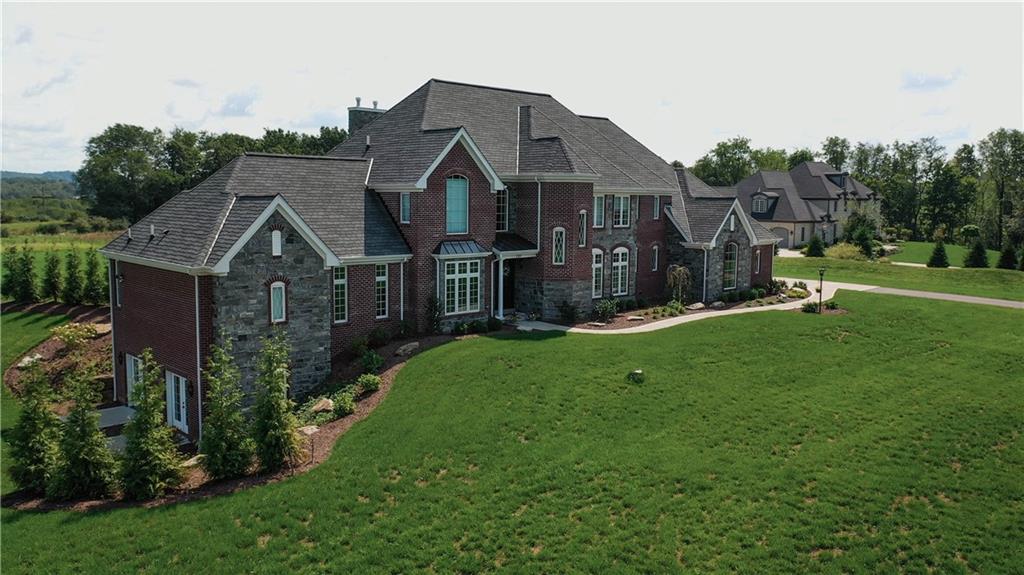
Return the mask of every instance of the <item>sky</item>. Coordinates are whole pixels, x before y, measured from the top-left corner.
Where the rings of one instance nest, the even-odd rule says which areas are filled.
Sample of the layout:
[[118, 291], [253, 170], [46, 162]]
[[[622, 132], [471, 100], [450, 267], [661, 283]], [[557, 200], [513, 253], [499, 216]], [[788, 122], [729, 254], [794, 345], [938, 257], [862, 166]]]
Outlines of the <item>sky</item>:
[[997, 127], [1022, 128], [1024, 15], [1021, 4], [569, 4], [491, 5], [183, 4], [22, 4], [2, 3], [2, 168], [15, 171], [74, 170], [81, 164], [87, 140], [118, 121], [150, 127], [236, 132], [258, 137], [265, 127], [314, 132], [322, 125], [347, 126], [347, 110], [357, 95], [388, 108], [431, 78], [436, 78], [549, 93], [578, 114], [607, 116], [663, 158], [691, 164], [717, 142], [737, 135], [750, 138], [754, 147], [819, 148], [823, 139], [836, 134], [855, 141], [886, 142], [934, 136], [949, 149], [978, 140]]

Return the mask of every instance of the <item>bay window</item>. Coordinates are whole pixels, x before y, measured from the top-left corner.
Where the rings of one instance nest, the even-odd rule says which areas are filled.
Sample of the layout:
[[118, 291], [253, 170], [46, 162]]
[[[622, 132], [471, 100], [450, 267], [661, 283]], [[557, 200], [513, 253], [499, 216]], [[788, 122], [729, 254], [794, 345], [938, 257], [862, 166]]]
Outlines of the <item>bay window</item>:
[[471, 312], [476, 312], [480, 310], [480, 260], [464, 260], [460, 261], [444, 261], [444, 307], [446, 315]]

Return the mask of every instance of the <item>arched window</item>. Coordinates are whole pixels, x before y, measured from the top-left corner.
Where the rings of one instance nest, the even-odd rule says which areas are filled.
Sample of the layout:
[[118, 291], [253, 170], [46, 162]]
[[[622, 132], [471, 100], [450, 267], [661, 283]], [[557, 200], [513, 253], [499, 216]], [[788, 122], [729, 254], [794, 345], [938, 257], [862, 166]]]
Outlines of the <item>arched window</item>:
[[465, 177], [456, 175], [446, 178], [446, 234], [463, 234], [468, 233], [469, 189], [469, 183]]
[[275, 281], [269, 285], [270, 305], [270, 323], [283, 323], [287, 321], [287, 295], [286, 284], [282, 281]]
[[602, 250], [596, 248], [592, 250], [592, 298], [599, 298], [603, 296], [604, 254]]
[[728, 290], [735, 289], [737, 284], [738, 247], [736, 243], [730, 242], [725, 246], [723, 270], [723, 289]]
[[759, 248], [754, 251], [754, 273], [759, 275], [761, 264], [761, 249]]
[[565, 261], [565, 229], [560, 227], [553, 228], [552, 237], [552, 265], [564, 265]]
[[622, 247], [614, 249], [612, 256], [612, 295], [617, 296], [626, 295], [628, 292], [628, 279], [629, 249]]
[[280, 257], [282, 254], [282, 236], [281, 231], [276, 229], [272, 231], [272, 256], [276, 257]]
[[578, 247], [585, 247], [587, 244], [587, 236], [588, 218], [586, 210], [580, 210], [579, 214], [578, 231]]

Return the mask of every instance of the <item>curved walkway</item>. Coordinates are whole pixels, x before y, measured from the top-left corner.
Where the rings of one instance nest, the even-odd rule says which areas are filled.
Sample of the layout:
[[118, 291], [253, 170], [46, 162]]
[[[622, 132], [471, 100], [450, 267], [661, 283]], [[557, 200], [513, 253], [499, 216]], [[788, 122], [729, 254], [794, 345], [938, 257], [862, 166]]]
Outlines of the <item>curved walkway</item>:
[[[815, 292], [817, 281], [788, 278], [775, 278], [786, 280], [791, 285], [797, 281], [804, 281], [811, 289], [812, 293], [809, 297], [781, 304], [761, 307], [744, 307], [675, 317], [627, 328], [601, 330], [566, 326], [540, 321], [523, 321], [518, 323], [518, 329], [524, 331], [561, 331], [571, 333], [583, 333], [599, 335], [612, 335], [650, 332], [690, 322], [731, 315], [779, 310], [799, 309], [807, 301], [817, 301], [819, 295]], [[822, 291], [822, 300], [831, 300], [839, 289], [865, 292], [995, 306], [1019, 309], [1024, 309], [1024, 302], [936, 292], [890, 288], [869, 285], [840, 282], [824, 281]]]

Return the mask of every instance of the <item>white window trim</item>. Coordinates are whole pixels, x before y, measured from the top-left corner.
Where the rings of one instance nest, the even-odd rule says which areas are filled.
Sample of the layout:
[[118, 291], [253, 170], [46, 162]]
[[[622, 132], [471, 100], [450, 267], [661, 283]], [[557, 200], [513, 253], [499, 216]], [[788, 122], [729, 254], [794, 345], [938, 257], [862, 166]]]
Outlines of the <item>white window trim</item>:
[[[630, 226], [631, 208], [631, 197], [628, 195], [615, 195], [613, 198], [613, 228], [627, 228]], [[619, 219], [617, 215], [619, 212], [617, 205], [624, 200], [625, 209], [621, 211], [624, 223], [619, 223]]]
[[[565, 265], [566, 259], [566, 233], [565, 228], [559, 227], [555, 227], [552, 231], [552, 265], [559, 266]], [[561, 236], [561, 249], [559, 252], [558, 248], [559, 244], [558, 239], [559, 233]]]
[[752, 200], [752, 213], [763, 213], [767, 212], [767, 199], [759, 197]]
[[661, 197], [656, 195], [653, 198], [654, 209], [653, 218], [655, 220], [659, 220], [661, 212]]
[[[271, 324], [287, 323], [288, 310], [287, 305], [287, 287], [284, 281], [275, 281], [269, 285], [269, 299], [270, 311], [269, 315]], [[283, 317], [279, 318], [280, 319], [274, 317], [273, 293], [276, 287], [281, 287], [282, 301], [282, 309]]]
[[656, 273], [659, 269], [659, 246], [655, 244], [652, 248], [652, 266], [651, 271]]
[[[467, 177], [457, 174], [445, 178], [446, 188], [445, 192], [446, 194], [445, 212], [446, 216], [445, 223], [445, 231], [446, 235], [468, 235], [470, 230], [470, 196], [471, 192], [469, 179]], [[447, 182], [452, 179], [461, 179], [466, 181], [466, 207], [465, 211], [466, 215], [465, 226], [465, 230], [460, 232], [452, 232], [448, 231], [447, 211]]]
[[[739, 268], [739, 254], [738, 245], [734, 242], [728, 242], [725, 246], [723, 254], [723, 291], [728, 291], [735, 290], [738, 284]], [[726, 269], [726, 264], [728, 261], [728, 254], [730, 246], [735, 249], [736, 257], [733, 275], [733, 283], [730, 287], [726, 285], [726, 277], [725, 273]]]
[[[628, 295], [629, 289], [629, 249], [622, 247], [613, 250], [612, 257], [612, 296], [619, 296]], [[622, 283], [622, 288], [620, 291], [616, 276], [616, 267], [624, 268], [621, 273]], [[620, 254], [625, 254], [625, 261], [621, 262], [616, 262], [616, 256]]]
[[[126, 404], [130, 407], [134, 407], [133, 389], [135, 384], [141, 381], [144, 367], [141, 358], [125, 352], [126, 388]], [[136, 361], [138, 364], [138, 370], [135, 366]]]
[[282, 257], [282, 234], [280, 230], [276, 229], [271, 231], [272, 249], [272, 257]]
[[[605, 228], [606, 208], [606, 195], [596, 195], [594, 198], [594, 203], [593, 208], [594, 212], [593, 216], [593, 228]], [[600, 222], [597, 220], [600, 216]]]
[[498, 219], [496, 216], [496, 232], [509, 232], [509, 193], [507, 188], [505, 188], [496, 192], [496, 211], [498, 206], [504, 204], [503, 217]]
[[731, 232], [735, 232], [735, 224], [736, 218], [735, 214], [731, 214], [733, 215], [730, 215], [730, 223], [729, 227]]
[[761, 266], [761, 249], [757, 248], [754, 252], [755, 256], [754, 271], [755, 274], [759, 274]]
[[[338, 266], [332, 272], [332, 323], [339, 324], [347, 323], [349, 318], [348, 309], [348, 302], [349, 298], [347, 266]], [[344, 302], [344, 311], [343, 309], [344, 318], [339, 320], [336, 313], [337, 285], [344, 285], [344, 291], [345, 295]], [[344, 270], [344, 278], [339, 280], [337, 277], [337, 272], [338, 268]]]
[[[447, 260], [440, 263], [442, 274], [441, 281], [442, 303], [445, 316], [451, 316], [479, 312], [481, 308], [483, 283], [482, 270], [483, 266], [480, 260], [471, 259], [467, 260]], [[447, 301], [448, 279], [455, 278], [455, 306], [452, 312], [448, 310]], [[459, 309], [458, 293], [460, 280], [464, 280], [466, 284], [466, 309]], [[470, 307], [470, 280], [473, 276], [477, 278], [477, 295], [475, 307]], [[467, 272], [463, 274], [458, 272], [460, 262], [466, 264]], [[454, 265], [455, 273], [448, 276], [447, 265]], [[475, 274], [469, 271], [474, 263], [478, 266]]]
[[[592, 290], [592, 299], [602, 298], [603, 294], [604, 262], [604, 253], [601, 249], [593, 248], [591, 262], [592, 272], [591, 282]], [[596, 263], [598, 256], [601, 259], [600, 264]], [[597, 278], [597, 282], [593, 281]]]
[[[187, 395], [188, 391], [187, 378], [167, 370], [165, 373], [165, 387], [167, 415], [167, 423], [185, 433], [188, 433], [188, 400]], [[172, 408], [171, 401], [171, 394], [167, 393], [171, 389], [173, 385], [176, 389], [175, 390], [179, 400], [179, 407], [182, 413], [182, 420], [177, 420], [174, 416], [178, 410]]]
[[411, 222], [411, 192], [400, 192], [400, 204], [399, 209], [400, 223], [407, 224]]
[[587, 244], [588, 215], [586, 210], [579, 210], [578, 237], [577, 247], [584, 248]]
[[[389, 268], [388, 264], [375, 264], [374, 298], [375, 316], [376, 319], [385, 319], [389, 317]], [[377, 313], [378, 309], [377, 303], [377, 286], [382, 280], [384, 283], [384, 311], [383, 315]], [[378, 272], [383, 267], [383, 276]]]

